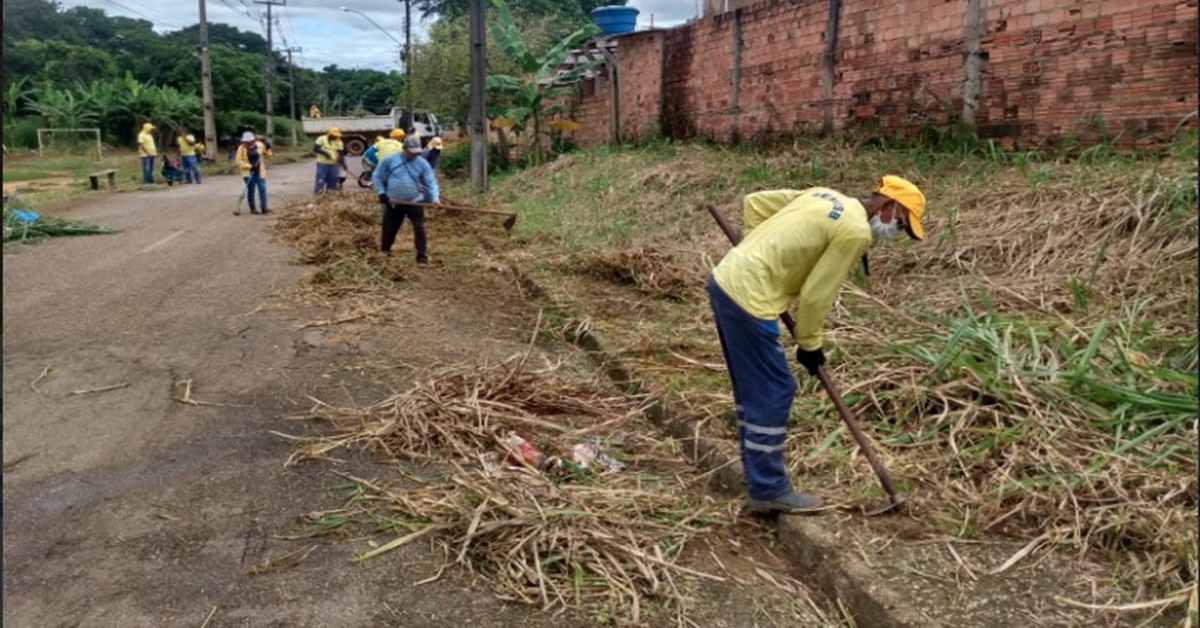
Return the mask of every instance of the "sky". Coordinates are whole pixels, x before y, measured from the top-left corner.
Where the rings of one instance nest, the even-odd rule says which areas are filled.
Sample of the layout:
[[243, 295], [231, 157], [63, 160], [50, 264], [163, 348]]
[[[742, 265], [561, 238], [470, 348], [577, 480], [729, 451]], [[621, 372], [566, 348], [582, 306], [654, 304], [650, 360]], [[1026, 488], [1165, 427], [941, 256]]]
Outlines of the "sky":
[[[295, 56], [296, 65], [317, 70], [332, 64], [348, 68], [365, 68], [387, 71], [399, 69], [398, 44], [379, 30], [384, 29], [398, 41], [403, 41], [404, 13], [402, 0], [287, 0], [286, 5], [272, 7], [273, 21], [277, 21], [274, 37], [275, 48], [293, 47], [302, 49]], [[118, 15], [152, 21], [157, 32], [167, 32], [196, 24], [199, 20], [199, 1], [165, 3], [152, 0], [58, 0], [63, 7], [85, 6], [101, 9], [110, 15]], [[223, 23], [265, 35], [265, 5], [248, 0], [206, 0], [209, 23]], [[667, 28], [684, 23], [696, 15], [700, 0], [629, 0], [627, 5], [639, 9], [638, 30], [649, 27], [652, 15], [654, 27]], [[413, 10], [413, 38], [419, 40], [428, 24], [421, 21], [419, 11]], [[341, 6], [361, 13], [340, 11]]]

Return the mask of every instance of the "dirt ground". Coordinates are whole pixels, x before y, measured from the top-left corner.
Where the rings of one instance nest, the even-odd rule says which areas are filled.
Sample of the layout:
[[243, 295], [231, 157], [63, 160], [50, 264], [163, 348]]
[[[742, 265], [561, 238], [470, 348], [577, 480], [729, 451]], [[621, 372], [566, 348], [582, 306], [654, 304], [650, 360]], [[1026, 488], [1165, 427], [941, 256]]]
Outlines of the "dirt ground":
[[[54, 239], [4, 254], [4, 298], [4, 625], [9, 626], [431, 626], [590, 626], [603, 619], [585, 614], [546, 615], [534, 608], [502, 602], [462, 569], [448, 569], [434, 582], [443, 556], [428, 545], [416, 544], [359, 564], [349, 559], [366, 541], [326, 536], [297, 541], [278, 538], [308, 532], [298, 516], [339, 506], [346, 498], [342, 473], [394, 481], [402, 475], [369, 459], [352, 455], [344, 464], [309, 463], [284, 468], [291, 444], [269, 432], [297, 433], [316, 428], [288, 420], [320, 399], [347, 405], [367, 405], [403, 388], [414, 370], [431, 364], [507, 357], [525, 349], [537, 313], [503, 277], [480, 277], [440, 260], [397, 292], [406, 314], [388, 327], [312, 325], [332, 313], [284, 298], [308, 272], [269, 233], [270, 218], [230, 214], [241, 180], [210, 176], [203, 185], [123, 194], [101, 194], [44, 212], [118, 228], [114, 235]], [[691, 565], [725, 575], [725, 581], [697, 588], [692, 619], [700, 626], [799, 625], [807, 593], [785, 576], [762, 527], [745, 521], [693, 548]], [[308, 195], [312, 164], [272, 167], [267, 183], [273, 206]], [[254, 575], [252, 571], [310, 551], [300, 563]], [[407, 257], [408, 230], [401, 234], [397, 258]]]

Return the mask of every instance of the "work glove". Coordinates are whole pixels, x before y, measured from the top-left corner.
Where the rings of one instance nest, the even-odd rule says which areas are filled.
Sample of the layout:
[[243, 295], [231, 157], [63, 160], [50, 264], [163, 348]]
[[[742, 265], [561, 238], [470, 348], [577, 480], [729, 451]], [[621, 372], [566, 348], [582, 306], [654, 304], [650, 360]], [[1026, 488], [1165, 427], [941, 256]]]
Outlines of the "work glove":
[[826, 362], [825, 356], [823, 350], [819, 348], [812, 351], [806, 350], [801, 347], [797, 347], [796, 354], [796, 359], [808, 372], [811, 376], [816, 376], [819, 368], [823, 366]]
[[380, 193], [377, 195], [380, 202], [386, 205], [390, 203], [389, 197], [384, 193]]

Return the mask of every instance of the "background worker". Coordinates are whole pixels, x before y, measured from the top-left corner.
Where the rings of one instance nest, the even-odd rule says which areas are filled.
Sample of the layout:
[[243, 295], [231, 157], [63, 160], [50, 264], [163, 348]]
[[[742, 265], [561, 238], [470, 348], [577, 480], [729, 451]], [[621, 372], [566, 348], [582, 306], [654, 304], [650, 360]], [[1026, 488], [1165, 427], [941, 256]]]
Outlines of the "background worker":
[[193, 178], [196, 184], [201, 184], [201, 176], [198, 165], [197, 148], [197, 143], [194, 136], [188, 133], [186, 129], [181, 127], [178, 132], [178, 136], [177, 143], [180, 155], [180, 166], [182, 170], [182, 176], [184, 184], [189, 184], [193, 183]]
[[314, 191], [314, 195], [319, 195], [325, 192], [339, 189], [339, 174], [341, 169], [345, 169], [345, 150], [341, 139], [341, 131], [335, 127], [330, 129], [327, 133], [317, 138], [312, 151], [317, 155], [316, 162], [316, 177]]
[[401, 153], [394, 153], [382, 159], [373, 176], [374, 188], [382, 205], [383, 215], [380, 252], [390, 256], [393, 244], [405, 218], [409, 219], [413, 228], [417, 265], [424, 268], [428, 263], [426, 236], [424, 225], [424, 208], [413, 203], [438, 204], [440, 199], [438, 184], [432, 168], [420, 155], [421, 149], [420, 138], [414, 135], [405, 138]]
[[[236, 151], [236, 162], [240, 168], [247, 192], [247, 200], [251, 214], [261, 214], [266, 215], [272, 213], [268, 208], [266, 184], [265, 180], [266, 174], [265, 161], [272, 157], [272, 152], [269, 145], [262, 141], [257, 139], [254, 133], [246, 130]], [[256, 189], [260, 200], [261, 212], [256, 207]]]
[[435, 136], [428, 143], [426, 152], [424, 156], [432, 168], [436, 170], [438, 160], [443, 149], [443, 139], [439, 136]]
[[389, 155], [401, 152], [403, 149], [403, 141], [407, 135], [403, 129], [395, 128], [390, 131], [388, 138], [383, 140], [377, 144], [377, 158], [381, 161]]
[[855, 199], [828, 188], [763, 191], [744, 198], [744, 237], [713, 270], [707, 286], [718, 334], [731, 382], [738, 424], [738, 435], [751, 512], [798, 512], [818, 508], [821, 498], [792, 489], [783, 456], [789, 414], [796, 388], [780, 338], [778, 317], [796, 299], [796, 360], [813, 376], [824, 363], [821, 328], [844, 279], [873, 242], [895, 239], [902, 230], [913, 240], [924, 240], [923, 218], [926, 198], [911, 182], [896, 176], [884, 176], [878, 189], [866, 199]]
[[381, 136], [377, 136], [373, 145], [366, 150], [361, 157], [363, 170], [372, 171], [378, 166], [379, 158], [377, 153], [380, 143], [386, 139]]
[[153, 172], [157, 154], [156, 146], [152, 131], [157, 128], [151, 123], [147, 122], [142, 125], [141, 130], [137, 137], [138, 148], [142, 166], [142, 179], [143, 183], [150, 184], [154, 184]]

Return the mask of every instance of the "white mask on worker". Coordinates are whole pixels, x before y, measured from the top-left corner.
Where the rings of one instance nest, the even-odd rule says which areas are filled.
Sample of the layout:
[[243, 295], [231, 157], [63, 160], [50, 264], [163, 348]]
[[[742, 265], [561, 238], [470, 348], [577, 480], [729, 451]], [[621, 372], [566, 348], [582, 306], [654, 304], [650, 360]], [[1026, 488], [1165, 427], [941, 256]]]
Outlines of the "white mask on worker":
[[893, 221], [888, 223], [883, 223], [877, 214], [871, 217], [869, 224], [874, 242], [882, 241], [891, 241], [897, 238], [899, 234], [899, 227], [897, 222], [893, 217]]

